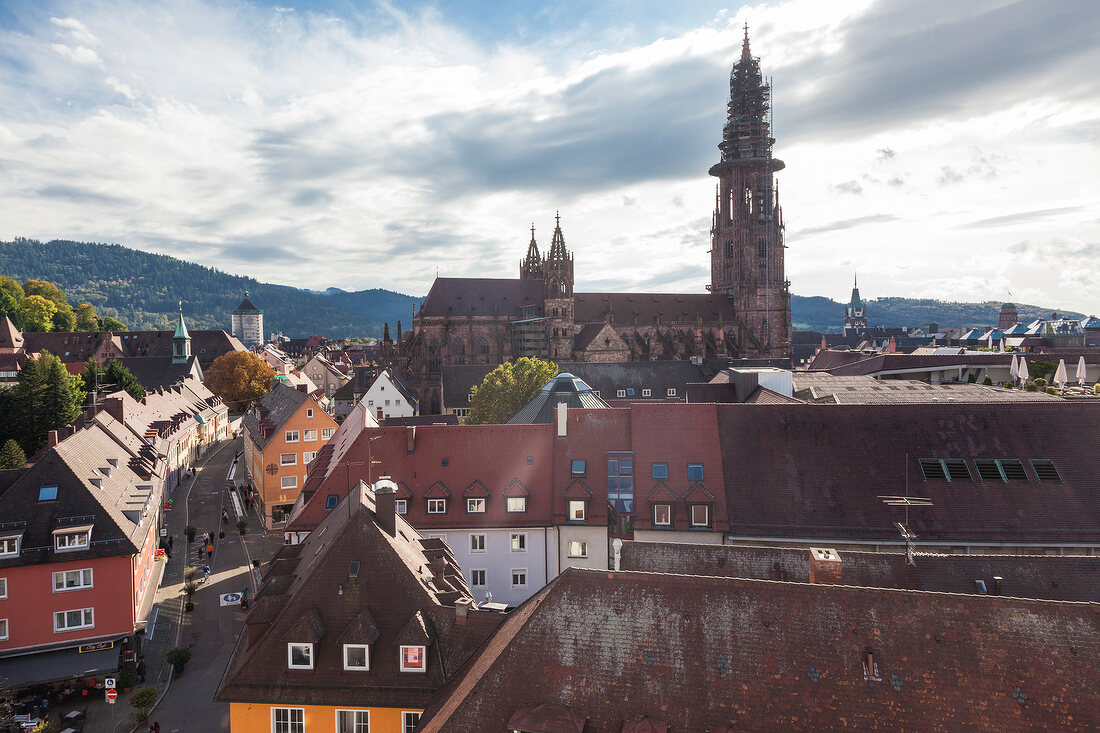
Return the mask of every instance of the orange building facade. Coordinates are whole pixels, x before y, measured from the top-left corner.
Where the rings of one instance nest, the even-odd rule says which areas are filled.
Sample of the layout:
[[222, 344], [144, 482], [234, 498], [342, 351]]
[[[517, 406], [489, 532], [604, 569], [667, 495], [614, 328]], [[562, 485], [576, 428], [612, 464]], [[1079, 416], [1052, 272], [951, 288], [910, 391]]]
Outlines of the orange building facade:
[[268, 395], [250, 409], [243, 419], [244, 453], [253, 489], [267, 529], [283, 526], [305, 482], [308, 465], [336, 431], [337, 424], [314, 397], [282, 384], [277, 384]]

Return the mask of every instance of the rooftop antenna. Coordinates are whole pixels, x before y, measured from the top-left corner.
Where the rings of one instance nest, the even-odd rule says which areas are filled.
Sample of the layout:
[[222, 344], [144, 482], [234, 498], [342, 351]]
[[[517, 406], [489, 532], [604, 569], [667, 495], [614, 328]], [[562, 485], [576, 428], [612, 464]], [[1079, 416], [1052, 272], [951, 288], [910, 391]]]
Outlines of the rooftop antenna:
[[919, 537], [909, 529], [909, 507], [929, 507], [933, 505], [931, 499], [923, 497], [910, 497], [908, 476], [909, 456], [905, 453], [905, 496], [877, 496], [886, 506], [905, 506], [905, 517], [904, 522], [894, 522], [906, 546], [906, 563], [915, 567], [915, 554], [914, 541]]

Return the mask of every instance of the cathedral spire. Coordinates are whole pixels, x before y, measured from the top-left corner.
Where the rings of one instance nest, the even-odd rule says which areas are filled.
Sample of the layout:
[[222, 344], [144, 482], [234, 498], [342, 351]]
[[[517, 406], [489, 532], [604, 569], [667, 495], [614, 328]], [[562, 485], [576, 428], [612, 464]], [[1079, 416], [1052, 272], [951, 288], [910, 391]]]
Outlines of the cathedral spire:
[[749, 43], [748, 25], [747, 20], [744, 25], [744, 34], [741, 58], [741, 62], [746, 62], [751, 61], [750, 42]]
[[551, 260], [564, 260], [568, 258], [563, 235], [560, 225], [560, 212], [556, 212], [555, 218], [556, 224], [552, 239], [551, 248], [548, 257]]
[[531, 237], [525, 259], [521, 263], [521, 279], [541, 279], [541, 273], [542, 259], [540, 255], [535, 237], [535, 227], [532, 221], [531, 230]]

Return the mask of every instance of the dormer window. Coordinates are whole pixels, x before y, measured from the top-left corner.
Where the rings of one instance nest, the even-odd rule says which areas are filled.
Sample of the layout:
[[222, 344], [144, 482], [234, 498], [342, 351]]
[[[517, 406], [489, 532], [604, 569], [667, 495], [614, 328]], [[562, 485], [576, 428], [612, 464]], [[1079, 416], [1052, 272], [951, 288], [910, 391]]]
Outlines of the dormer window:
[[344, 669], [350, 671], [369, 671], [369, 646], [364, 644], [344, 644]]
[[60, 528], [53, 531], [56, 551], [73, 551], [87, 549], [89, 545], [91, 527], [87, 527], [76, 528], [72, 527]]
[[288, 643], [288, 668], [293, 669], [313, 669], [313, 643]]
[[426, 647], [418, 645], [402, 645], [400, 648], [400, 671], [422, 673], [426, 672]]
[[21, 534], [15, 535], [8, 535], [0, 538], [0, 557], [9, 557], [18, 555], [20, 551]]

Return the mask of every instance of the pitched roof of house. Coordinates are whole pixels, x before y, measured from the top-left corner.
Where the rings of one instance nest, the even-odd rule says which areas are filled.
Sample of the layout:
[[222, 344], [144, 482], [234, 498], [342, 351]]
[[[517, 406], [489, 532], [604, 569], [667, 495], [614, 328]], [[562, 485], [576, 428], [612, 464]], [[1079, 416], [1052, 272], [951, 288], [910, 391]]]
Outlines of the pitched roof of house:
[[518, 315], [518, 309], [525, 306], [537, 306], [540, 315], [544, 298], [544, 284], [542, 280], [501, 279], [485, 278], [442, 278], [436, 277], [420, 309], [420, 315], [425, 317], [462, 315], [514, 317]]
[[[504, 618], [498, 613], [470, 609], [464, 624], [456, 619], [456, 602], [473, 600], [449, 547], [439, 539], [426, 540], [400, 516], [392, 517], [396, 527], [392, 536], [378, 524], [374, 493], [361, 483], [302, 544], [284, 546], [269, 564], [242, 634], [214, 699], [220, 700], [288, 704], [345, 705], [418, 709], [426, 705], [434, 691], [467, 660]], [[426, 645], [426, 673], [400, 672], [399, 663], [400, 644]], [[370, 644], [370, 670], [345, 671], [342, 646], [346, 643]], [[291, 642], [313, 643], [313, 669], [288, 669], [287, 645]]]
[[[933, 554], [917, 552], [911, 565], [903, 553], [866, 552], [829, 549], [837, 570], [835, 584], [969, 594], [996, 594], [997, 584], [993, 578], [1001, 578], [999, 594], [1012, 597], [1070, 601], [1100, 602], [1100, 556], [1082, 556]], [[631, 541], [623, 544], [620, 569], [635, 571], [800, 582], [811, 582], [812, 548], [735, 545], [709, 545], [684, 543]], [[981, 591], [976, 581], [982, 581], [986, 590]]]
[[713, 294], [629, 293], [574, 293], [574, 316], [578, 323], [603, 322], [608, 313], [613, 314], [615, 325], [621, 328], [636, 323], [640, 325], [652, 325], [659, 322], [663, 324], [677, 322], [732, 323], [736, 321], [733, 307], [724, 296]]
[[253, 442], [261, 449], [266, 446], [281, 428], [295, 413], [302, 404], [312, 397], [294, 388], [282, 383], [276, 383], [268, 394], [250, 408], [242, 418], [242, 426], [249, 434]]
[[[109, 357], [142, 357], [171, 355], [174, 331], [127, 331], [121, 332], [30, 332], [24, 333], [25, 347], [29, 352], [47, 350], [56, 355], [64, 362], [84, 361], [100, 352]], [[190, 332], [192, 354], [198, 357], [201, 364], [208, 366], [218, 356], [234, 351], [246, 350], [241, 342], [223, 330], [195, 330]]]
[[23, 347], [24, 337], [8, 316], [5, 315], [2, 322], [0, 322], [0, 349], [17, 349]]
[[527, 424], [548, 424], [554, 421], [555, 412], [558, 404], [564, 403], [570, 408], [597, 409], [605, 409], [609, 407], [583, 380], [567, 372], [561, 372], [546, 383], [533, 398], [505, 423], [512, 425]]
[[190, 376], [200, 380], [203, 374], [197, 356], [193, 354], [184, 362], [176, 363], [172, 356], [125, 357], [116, 359], [126, 367], [147, 391], [151, 391], [171, 386]]
[[371, 370], [366, 368], [357, 368], [350, 379], [337, 388], [333, 395], [333, 400], [346, 402], [355, 401], [363, 396], [373, 383], [374, 379]]
[[432, 700], [418, 729], [424, 733], [449, 730], [504, 730], [514, 714], [535, 704], [561, 706], [587, 718], [586, 732], [618, 733], [642, 715], [684, 731], [839, 727], [933, 729], [950, 720], [954, 726], [1009, 730], [1038, 727], [1090, 729], [1100, 721], [1095, 701], [1093, 660], [1100, 656], [1100, 620], [1089, 604], [707, 577], [570, 569], [516, 610], [463, 670]]
[[[1100, 542], [1100, 507], [1092, 478], [1100, 469], [1100, 458], [1093, 444], [1100, 427], [1100, 404], [1091, 401], [1021, 404], [835, 405], [716, 405], [731, 533], [739, 536], [868, 540], [890, 542], [900, 541], [894, 523], [905, 518], [894, 508], [885, 506], [876, 496], [908, 493], [932, 499], [933, 507], [911, 511], [910, 528], [923, 542]], [[1021, 460], [1024, 480], [982, 480], [975, 459]], [[937, 467], [939, 459], [961, 459], [971, 479], [924, 478], [920, 460], [932, 459]], [[1052, 460], [1059, 480], [1040, 479], [1030, 460]]]
[[[2, 534], [23, 533], [20, 556], [0, 560], [0, 567], [131, 554], [136, 551], [148, 529], [150, 503], [158, 498], [156, 487], [163, 478], [164, 463], [143, 439], [106, 412], [99, 412], [74, 433], [39, 455], [35, 463], [18, 476], [0, 498], [0, 515], [4, 520]], [[60, 553], [54, 551], [53, 533], [65, 527], [91, 527], [90, 543], [87, 549]], [[54, 498], [42, 499], [42, 487], [55, 487]]]

